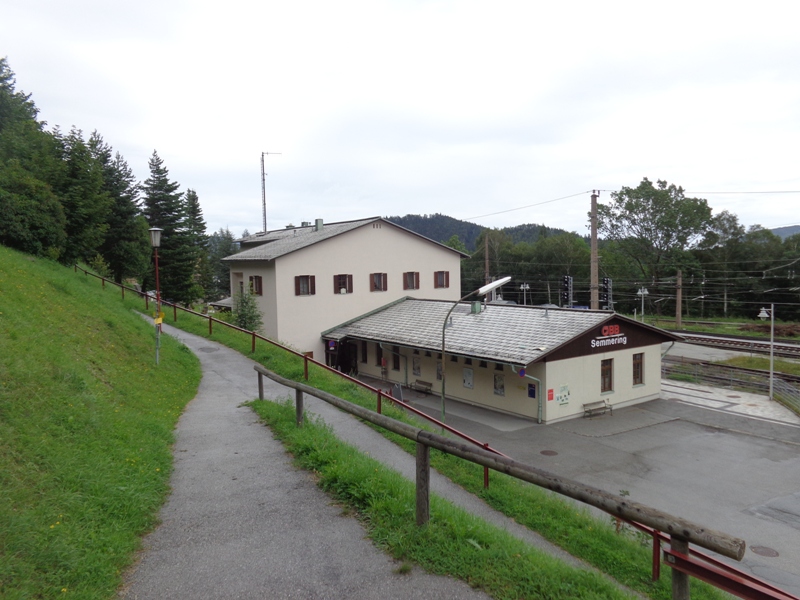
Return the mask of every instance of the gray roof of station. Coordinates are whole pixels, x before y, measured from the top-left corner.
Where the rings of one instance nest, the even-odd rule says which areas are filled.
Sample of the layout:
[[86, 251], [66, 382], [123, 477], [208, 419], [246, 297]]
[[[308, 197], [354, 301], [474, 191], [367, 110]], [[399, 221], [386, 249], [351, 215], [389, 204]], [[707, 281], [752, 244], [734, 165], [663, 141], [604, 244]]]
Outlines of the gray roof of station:
[[[446, 349], [447, 353], [524, 366], [538, 360], [588, 330], [618, 315], [613, 312], [489, 304], [478, 314], [471, 314], [471, 303], [460, 303], [452, 314], [453, 325], [446, 331]], [[421, 300], [408, 297], [322, 333], [326, 339], [341, 339], [349, 337], [441, 352], [442, 324], [454, 302], [435, 300]]]
[[469, 257], [467, 255], [379, 217], [372, 217], [365, 219], [333, 223], [324, 223], [321, 230], [317, 231], [315, 224], [307, 226], [275, 230], [264, 233], [258, 233], [242, 239], [240, 243], [247, 246], [256, 245], [249, 247], [238, 253], [222, 259], [224, 261], [255, 261], [272, 260], [377, 221], [382, 221], [409, 233], [426, 241], [456, 253], [464, 257]]

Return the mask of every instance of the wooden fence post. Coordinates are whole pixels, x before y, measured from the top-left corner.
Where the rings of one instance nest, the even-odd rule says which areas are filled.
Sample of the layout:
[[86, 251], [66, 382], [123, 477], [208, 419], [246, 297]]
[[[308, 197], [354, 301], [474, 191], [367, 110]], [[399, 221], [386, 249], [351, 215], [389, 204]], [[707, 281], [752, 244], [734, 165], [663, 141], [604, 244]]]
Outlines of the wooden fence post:
[[177, 321], [177, 305], [173, 304], [173, 318], [174, 322]]
[[264, 400], [264, 393], [263, 376], [259, 371], [258, 376], [258, 388], [259, 400]]
[[430, 518], [430, 501], [429, 497], [430, 483], [430, 447], [418, 441], [416, 447], [416, 522], [418, 526], [426, 525]]
[[252, 334], [251, 351], [251, 353], [255, 353], [256, 343], [256, 335], [254, 331]]
[[210, 315], [208, 318], [209, 328], [209, 336], [213, 335], [212, 334], [213, 326], [213, 319]]
[[303, 392], [297, 388], [296, 390], [295, 398], [296, 402], [296, 422], [298, 427], [303, 427]]
[[[672, 570], [672, 600], [690, 600], [690, 592], [689, 575], [674, 568]], [[687, 555], [689, 555], [689, 545], [687, 541], [672, 535], [670, 537], [670, 544], [671, 550]]]

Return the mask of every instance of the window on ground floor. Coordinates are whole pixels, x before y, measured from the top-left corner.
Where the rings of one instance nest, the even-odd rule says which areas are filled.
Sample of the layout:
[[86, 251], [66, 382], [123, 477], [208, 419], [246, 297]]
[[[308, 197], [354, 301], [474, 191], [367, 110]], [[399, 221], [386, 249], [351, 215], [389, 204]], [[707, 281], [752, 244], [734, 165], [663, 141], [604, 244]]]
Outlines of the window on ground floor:
[[363, 363], [367, 363], [368, 361], [368, 346], [367, 341], [362, 340], [360, 343], [361, 349], [361, 362]]
[[396, 371], [400, 371], [400, 350], [398, 346], [392, 346], [392, 369]]
[[605, 359], [601, 361], [601, 393], [613, 391], [613, 359]]
[[633, 356], [633, 385], [640, 385], [644, 383], [644, 373], [643, 369], [644, 355], [643, 353], [634, 353]]

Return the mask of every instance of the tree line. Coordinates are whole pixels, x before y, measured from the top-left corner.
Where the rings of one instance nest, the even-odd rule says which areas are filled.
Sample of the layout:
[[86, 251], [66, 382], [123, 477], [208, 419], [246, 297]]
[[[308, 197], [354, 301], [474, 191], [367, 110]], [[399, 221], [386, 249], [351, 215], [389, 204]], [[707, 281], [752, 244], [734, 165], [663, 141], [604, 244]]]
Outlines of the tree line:
[[[682, 315], [696, 318], [717, 317], [755, 318], [761, 305], [779, 304], [776, 317], [787, 320], [800, 319], [800, 234], [782, 238], [757, 224], [747, 228], [740, 224], [736, 215], [724, 210], [715, 215], [705, 199], [687, 197], [682, 187], [663, 181], [653, 182], [646, 178], [637, 187], [624, 187], [598, 206], [598, 230], [599, 278], [610, 278], [613, 308], [619, 312], [631, 313], [641, 309], [643, 295], [646, 314], [674, 315], [679, 270], [682, 276]], [[574, 304], [588, 306], [590, 295], [590, 245], [586, 237], [573, 233], [542, 234], [535, 242], [515, 242], [502, 230], [485, 228], [476, 241], [476, 252], [462, 264], [462, 286], [465, 293], [484, 284], [487, 247], [490, 276], [512, 275], [513, 279], [503, 290], [504, 299], [527, 304], [560, 304], [563, 275], [573, 276]], [[458, 237], [443, 242], [463, 250]]]
[[87, 137], [76, 127], [65, 133], [57, 126], [49, 131], [46, 122], [38, 120], [38, 110], [29, 95], [17, 90], [15, 75], [3, 57], [0, 61], [0, 216], [0, 243], [27, 253], [46, 257], [68, 265], [80, 260], [119, 283], [131, 277], [150, 290], [154, 285], [152, 251], [148, 230], [152, 226], [163, 229], [159, 256], [162, 294], [166, 299], [188, 304], [200, 299], [215, 300], [229, 293], [228, 269], [218, 260], [237, 251], [233, 235], [226, 228], [208, 236], [197, 192], [191, 188], [181, 193], [179, 184], [170, 179], [168, 170], [155, 150], [149, 160], [149, 177], [142, 183], [138, 182], [126, 160], [95, 131]]

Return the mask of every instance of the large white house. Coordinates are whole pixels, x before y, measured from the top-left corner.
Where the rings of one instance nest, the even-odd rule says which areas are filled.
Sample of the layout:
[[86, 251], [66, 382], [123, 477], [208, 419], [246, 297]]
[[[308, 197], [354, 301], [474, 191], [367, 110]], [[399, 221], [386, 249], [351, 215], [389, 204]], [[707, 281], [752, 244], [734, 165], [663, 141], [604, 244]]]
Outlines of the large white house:
[[[661, 394], [661, 342], [679, 340], [679, 336], [608, 311], [579, 310], [498, 304], [460, 303], [445, 327], [445, 319], [454, 302], [405, 298], [323, 332], [323, 337], [340, 349], [340, 356], [358, 355], [358, 372], [406, 385], [429, 385], [434, 393], [441, 393], [443, 368], [446, 397], [550, 423], [585, 414], [585, 405], [601, 402], [612, 409], [655, 399]], [[444, 364], [441, 355], [443, 326], [446, 352]]]
[[240, 240], [241, 252], [224, 259], [230, 267], [231, 295], [249, 288], [256, 294], [259, 309], [263, 315], [263, 334], [322, 360], [324, 348], [320, 333], [332, 326], [368, 312], [405, 296], [456, 301], [460, 296], [460, 261], [467, 255], [378, 217], [355, 221], [326, 223], [319, 219], [311, 224], [256, 234]]

